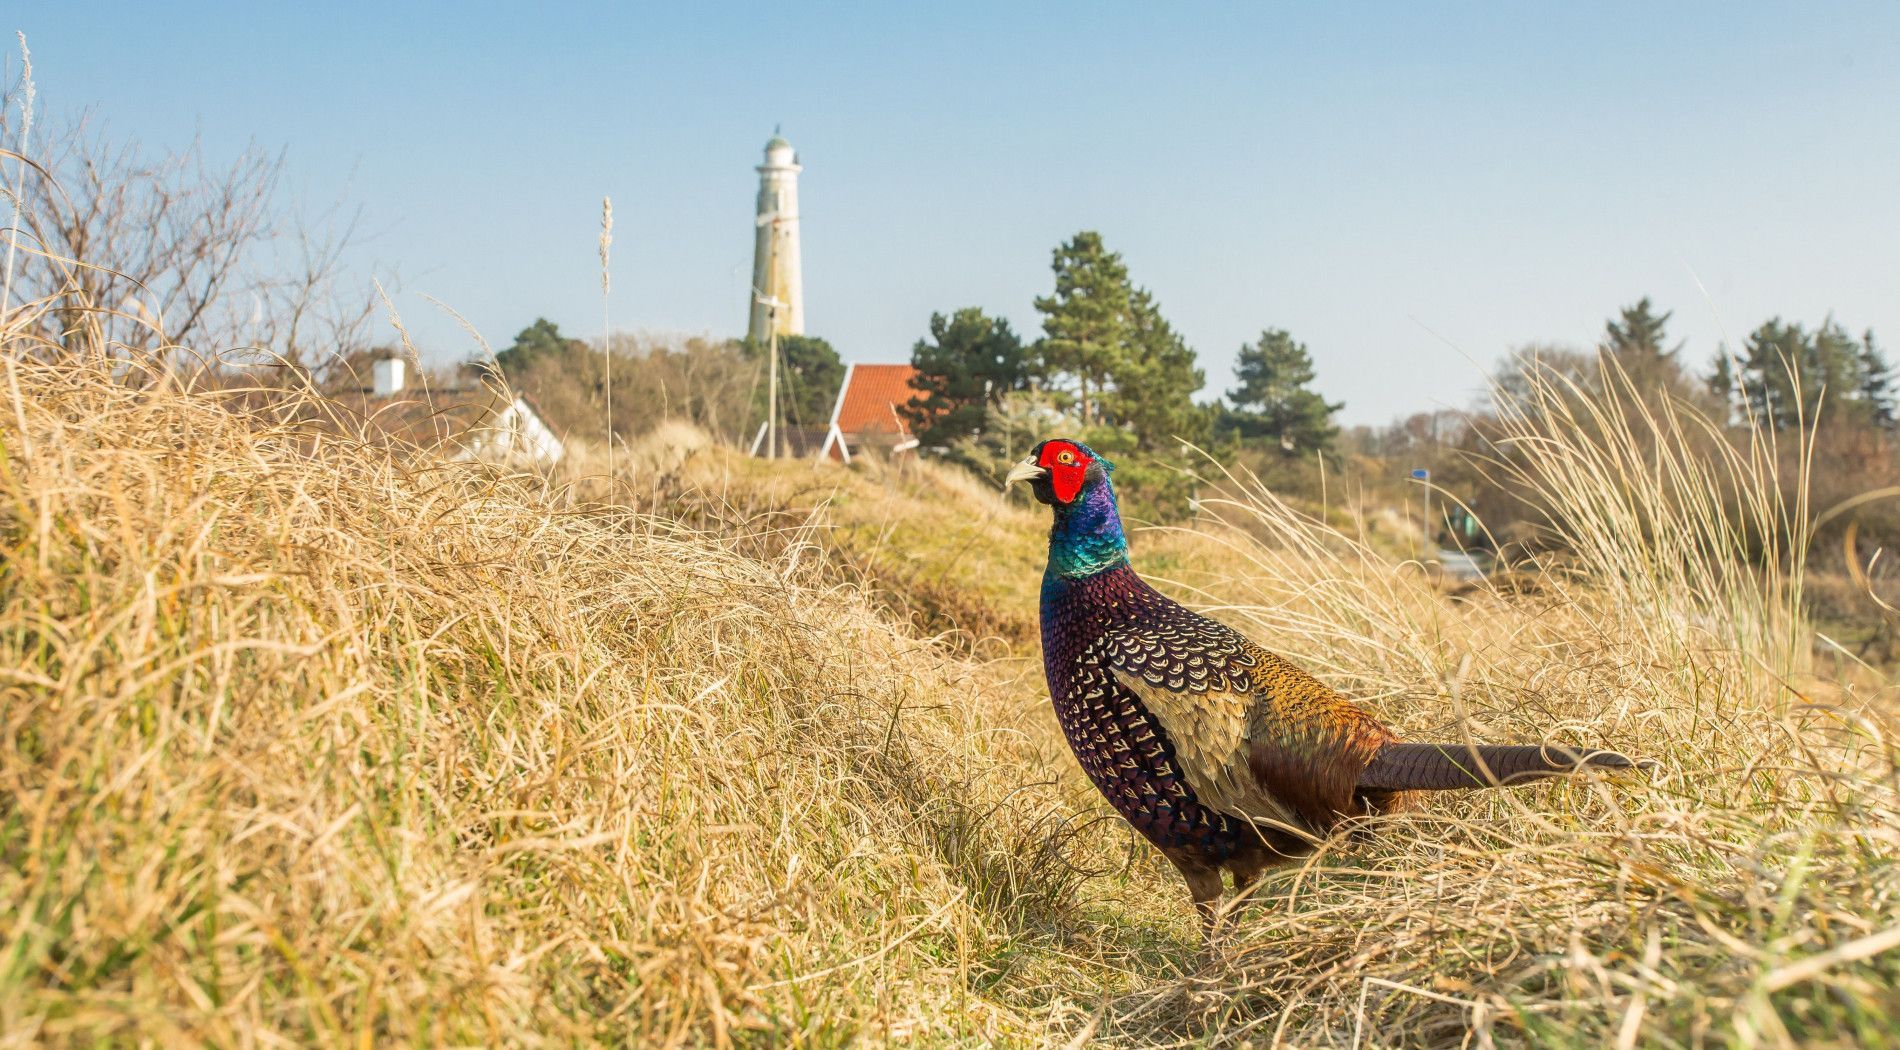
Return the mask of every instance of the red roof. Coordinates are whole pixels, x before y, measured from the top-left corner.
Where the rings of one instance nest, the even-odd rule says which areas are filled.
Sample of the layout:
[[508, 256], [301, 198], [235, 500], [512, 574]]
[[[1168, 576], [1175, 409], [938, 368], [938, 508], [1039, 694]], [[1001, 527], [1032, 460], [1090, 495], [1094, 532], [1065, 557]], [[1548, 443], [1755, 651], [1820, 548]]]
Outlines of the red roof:
[[869, 432], [908, 433], [908, 428], [897, 412], [918, 393], [907, 384], [917, 372], [910, 364], [856, 364], [851, 367], [834, 410], [834, 423], [844, 435], [856, 435]]

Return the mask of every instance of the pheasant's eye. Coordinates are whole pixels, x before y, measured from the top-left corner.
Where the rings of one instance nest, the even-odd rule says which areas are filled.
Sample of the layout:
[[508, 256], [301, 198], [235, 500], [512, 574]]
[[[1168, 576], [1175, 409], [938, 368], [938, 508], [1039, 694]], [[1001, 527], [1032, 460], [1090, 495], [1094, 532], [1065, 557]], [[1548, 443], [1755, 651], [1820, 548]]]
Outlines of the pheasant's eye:
[[1068, 450], [1060, 451], [1057, 457], [1057, 463], [1064, 465], [1073, 465], [1076, 461], [1076, 457], [1074, 453]]

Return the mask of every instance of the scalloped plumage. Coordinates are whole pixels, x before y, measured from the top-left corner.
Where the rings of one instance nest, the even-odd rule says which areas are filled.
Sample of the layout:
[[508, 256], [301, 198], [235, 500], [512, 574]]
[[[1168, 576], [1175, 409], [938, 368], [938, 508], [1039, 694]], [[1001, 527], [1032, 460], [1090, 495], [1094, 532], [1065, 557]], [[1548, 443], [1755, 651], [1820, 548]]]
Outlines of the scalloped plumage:
[[[1058, 720], [1081, 766], [1112, 806], [1178, 867], [1208, 922], [1222, 890], [1223, 869], [1242, 891], [1268, 867], [1304, 855], [1351, 816], [1386, 813], [1408, 804], [1416, 791], [1494, 786], [1571, 772], [1583, 766], [1627, 768], [1631, 761], [1613, 753], [1580, 754], [1559, 748], [1409, 744], [1358, 706], [1283, 658], [1158, 593], [1130, 568], [1107, 462], [1080, 443], [1051, 440], [1011, 473], [1054, 509], [1050, 555], [1040, 599], [1045, 671]], [[1065, 470], [1060, 487], [1048, 478]]]

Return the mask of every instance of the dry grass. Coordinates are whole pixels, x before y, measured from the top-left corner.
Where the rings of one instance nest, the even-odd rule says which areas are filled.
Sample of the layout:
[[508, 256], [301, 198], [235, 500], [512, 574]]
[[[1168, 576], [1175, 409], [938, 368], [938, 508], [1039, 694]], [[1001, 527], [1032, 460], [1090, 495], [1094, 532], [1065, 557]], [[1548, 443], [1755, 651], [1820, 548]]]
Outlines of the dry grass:
[[970, 990], [971, 964], [1016, 927], [1060, 908], [1072, 882], [1053, 862], [1049, 789], [1022, 783], [1011, 737], [982, 716], [1006, 682], [895, 630], [850, 589], [815, 584], [810, 569], [737, 557], [717, 541], [623, 513], [569, 511], [531, 480], [425, 461], [404, 465], [378, 447], [227, 413], [214, 395], [128, 385], [100, 367], [12, 360], [0, 447], [7, 557], [0, 624], [6, 698], [0, 768], [0, 910], [8, 915], [0, 1024], [16, 1040], [217, 1042], [387, 1040], [449, 1042], [729, 1040], [754, 1029], [825, 1042], [927, 1029], [1001, 1039], [1026, 1028]]
[[[1387, 822], [1370, 850], [1326, 855], [1271, 882], [1211, 981], [1147, 993], [1179, 1013], [1182, 1037], [1212, 1029], [1301, 1045], [1350, 1043], [1362, 1027], [1381, 1045], [1426, 1045], [1511, 1036], [1571, 1045], [1887, 1044], [1900, 1028], [1900, 883], [1895, 708], [1876, 677], [1866, 695], [1808, 674], [1810, 636], [1798, 614], [1800, 564], [1764, 571], [1741, 560], [1748, 541], [1805, 515], [1777, 499], [1770, 457], [1708, 454], [1704, 421], [1666, 410], [1639, 442], [1615, 406], [1567, 403], [1542, 386], [1507, 414], [1511, 442], [1531, 447], [1515, 481], [1537, 496], [1577, 557], [1563, 572], [1541, 572], [1528, 596], [1481, 586], [1450, 600], [1423, 573], [1288, 507], [1248, 478], [1226, 478], [1240, 497], [1217, 508], [1226, 526], [1166, 538], [1173, 545], [1223, 544], [1228, 565], [1184, 580], [1205, 606], [1308, 665], [1415, 738], [1599, 743], [1665, 761], [1667, 771], [1646, 781], [1608, 780], [1441, 798], [1425, 813]], [[1738, 494], [1726, 508], [1708, 494]]]
[[705, 526], [749, 540], [748, 549], [773, 553], [786, 541], [812, 541], [825, 548], [832, 577], [863, 585], [886, 609], [921, 632], [978, 654], [1035, 653], [1037, 597], [1046, 549], [1046, 524], [1041, 515], [1004, 499], [998, 484], [941, 463], [909, 459], [894, 465], [861, 454], [852, 469], [806, 460], [771, 463], [713, 443], [701, 432], [674, 423], [632, 444], [633, 467], [613, 489], [604, 483], [604, 458], [590, 447], [564, 461], [558, 476], [586, 497], [632, 503], [652, 513]]
[[[366, 440], [227, 411], [225, 396], [14, 353], [0, 422], [5, 728], [0, 753], [0, 907], [7, 915], [0, 1022], [13, 1042], [843, 1043], [901, 1038], [943, 1043], [1291, 1044], [1453, 1045], [1465, 1042], [1875, 1044], [1891, 1037], [1899, 907], [1891, 710], [1806, 675], [1787, 588], [1711, 589], [1723, 550], [1653, 559], [1648, 574], [1549, 574], [1536, 594], [1447, 597], [1417, 573], [1243, 485], [1224, 526], [1137, 535], [1137, 564], [1171, 566], [1176, 589], [1301, 660], [1415, 735], [1597, 741], [1666, 760], [1664, 775], [1449, 798], [1271, 880], [1211, 960], [1202, 960], [1177, 880], [1092, 796], [1050, 722], [1033, 665], [919, 634], [880, 597], [835, 581], [856, 571], [827, 550], [892, 552], [935, 543], [943, 581], [972, 605], [1020, 600], [1020, 547], [1037, 542], [1039, 520], [945, 474], [755, 473], [679, 433], [622, 460], [733, 504], [820, 509], [682, 525], [674, 517], [589, 506], [539, 478], [397, 455]], [[982, 523], [996, 541], [969, 545], [913, 521]], [[1541, 459], [1551, 471], [1578, 467], [1559, 442]]]

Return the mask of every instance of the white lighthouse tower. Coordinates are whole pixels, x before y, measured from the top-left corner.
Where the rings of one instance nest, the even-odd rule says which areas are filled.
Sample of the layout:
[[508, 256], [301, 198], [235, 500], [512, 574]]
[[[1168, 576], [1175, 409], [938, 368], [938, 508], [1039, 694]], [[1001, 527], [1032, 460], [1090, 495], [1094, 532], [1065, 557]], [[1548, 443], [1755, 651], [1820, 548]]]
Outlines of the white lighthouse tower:
[[763, 342], [774, 332], [779, 335], [803, 335], [804, 319], [798, 216], [797, 176], [801, 169], [792, 145], [776, 133], [764, 148], [765, 162], [756, 169], [761, 174], [757, 202], [755, 254], [747, 334], [750, 341]]

